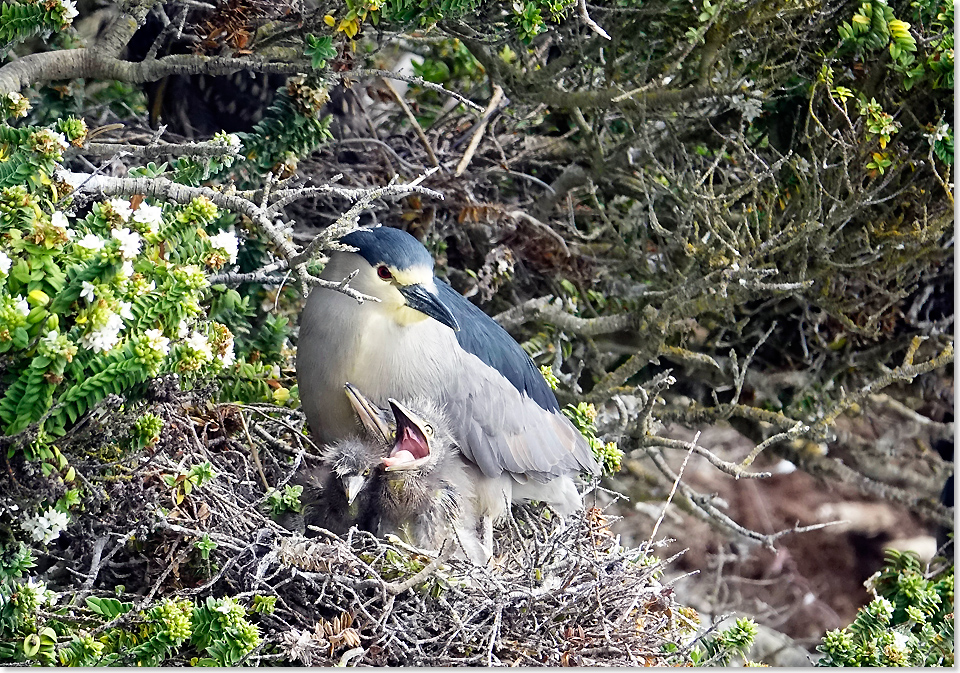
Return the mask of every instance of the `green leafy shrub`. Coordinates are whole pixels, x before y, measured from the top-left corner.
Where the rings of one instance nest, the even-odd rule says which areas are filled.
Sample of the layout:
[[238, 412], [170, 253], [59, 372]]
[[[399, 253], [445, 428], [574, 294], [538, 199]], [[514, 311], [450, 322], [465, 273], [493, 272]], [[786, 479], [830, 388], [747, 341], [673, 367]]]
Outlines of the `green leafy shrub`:
[[587, 441], [595, 457], [606, 474], [614, 474], [620, 470], [623, 453], [618, 447], [616, 442], [604, 442], [597, 437], [597, 429], [596, 425], [597, 413], [595, 406], [590, 403], [581, 402], [576, 405], [567, 405], [561, 410], [574, 424]]
[[952, 565], [930, 574], [925, 574], [915, 553], [887, 550], [884, 568], [870, 579], [868, 586], [877, 597], [861, 611], [849, 627], [828, 632], [817, 649], [824, 653], [820, 666], [939, 666], [952, 667], [954, 660], [954, 570]]

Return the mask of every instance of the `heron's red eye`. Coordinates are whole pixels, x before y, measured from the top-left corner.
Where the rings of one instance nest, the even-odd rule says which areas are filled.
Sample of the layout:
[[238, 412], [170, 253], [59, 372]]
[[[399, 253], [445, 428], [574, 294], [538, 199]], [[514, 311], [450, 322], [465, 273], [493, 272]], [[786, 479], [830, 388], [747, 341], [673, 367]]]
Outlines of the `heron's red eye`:
[[390, 270], [385, 266], [382, 265], [377, 268], [377, 273], [380, 278], [384, 280], [390, 280], [392, 277]]

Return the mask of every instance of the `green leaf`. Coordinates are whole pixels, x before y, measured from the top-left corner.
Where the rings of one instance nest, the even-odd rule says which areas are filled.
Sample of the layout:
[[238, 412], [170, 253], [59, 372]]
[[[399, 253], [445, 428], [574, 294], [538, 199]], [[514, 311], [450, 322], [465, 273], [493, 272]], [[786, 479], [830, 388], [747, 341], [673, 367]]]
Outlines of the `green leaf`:
[[327, 36], [321, 37], [317, 37], [311, 34], [306, 34], [305, 41], [307, 46], [304, 54], [310, 58], [312, 67], [317, 70], [324, 68], [326, 64], [326, 59], [331, 59], [337, 56], [337, 50], [333, 47], [332, 38]]
[[114, 618], [131, 610], [134, 604], [131, 602], [123, 603], [116, 599], [112, 598], [107, 598], [87, 597], [85, 600], [87, 607], [94, 612], [103, 616], [109, 620]]

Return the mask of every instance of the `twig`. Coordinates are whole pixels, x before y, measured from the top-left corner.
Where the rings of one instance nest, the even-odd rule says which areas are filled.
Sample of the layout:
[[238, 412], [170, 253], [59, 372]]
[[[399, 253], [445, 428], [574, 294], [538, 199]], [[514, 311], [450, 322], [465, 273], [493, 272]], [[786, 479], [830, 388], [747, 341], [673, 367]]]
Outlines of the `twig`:
[[489, 102], [476, 126], [476, 129], [473, 134], [466, 150], [454, 173], [455, 177], [461, 176], [470, 162], [481, 140], [490, 119], [499, 106], [503, 98], [504, 94], [503, 89], [497, 84], [493, 84], [493, 93]]
[[388, 79], [381, 79], [383, 83], [397, 102], [408, 119], [426, 151], [429, 162], [434, 167], [438, 167], [439, 163], [428, 139], [421, 126], [407, 103]]
[[242, 283], [252, 283], [269, 286], [276, 285], [281, 285], [287, 280], [287, 276], [278, 276], [260, 272], [253, 272], [249, 273], [227, 273], [213, 274], [207, 277], [211, 285], [223, 284], [224, 285], [238, 285]]
[[465, 97], [440, 85], [427, 81], [420, 77], [404, 75], [399, 73], [376, 69], [356, 69], [349, 72], [352, 76], [365, 77], [373, 77], [386, 78], [418, 85], [453, 98], [466, 106], [479, 111], [484, 110], [481, 106], [471, 101]]
[[[415, 192], [426, 194], [442, 200], [443, 196], [441, 193], [419, 186], [420, 182], [436, 172], [439, 168], [431, 168], [410, 183], [401, 185], [391, 184], [375, 189], [367, 191], [355, 204], [336, 221], [315, 237], [313, 241], [301, 252], [288, 260], [291, 266], [297, 266], [307, 263], [320, 249], [341, 249], [333, 245], [335, 239], [356, 228], [358, 215], [375, 200], [387, 196], [399, 196]], [[365, 299], [377, 299], [364, 296]]]
[[261, 57], [251, 56], [242, 58], [226, 57], [213, 57], [189, 54], [170, 55], [159, 59], [137, 62], [127, 61], [87, 48], [29, 54], [7, 64], [0, 68], [0, 93], [18, 92], [26, 87], [46, 83], [50, 81], [90, 78], [140, 83], [159, 80], [169, 75], [227, 75], [243, 70], [267, 73], [294, 74], [311, 70], [309, 62], [271, 62]]
[[598, 35], [608, 40], [611, 40], [610, 35], [591, 18], [588, 13], [586, 4], [586, 0], [578, 0], [578, 13], [585, 24]]
[[65, 153], [65, 157], [80, 152], [89, 156], [101, 156], [126, 155], [149, 160], [167, 156], [183, 157], [238, 156], [240, 151], [234, 147], [210, 142], [190, 143], [138, 145], [126, 143], [100, 143], [88, 142], [82, 149], [72, 148]]
[[529, 214], [519, 210], [514, 210], [507, 213], [512, 217], [532, 224], [552, 238], [561, 248], [565, 256], [570, 256], [570, 251], [563, 237], [546, 224]]
[[388, 594], [395, 596], [400, 594], [423, 582], [443, 563], [449, 560], [457, 546], [450, 541], [447, 541], [441, 554], [416, 574], [404, 581], [399, 583], [385, 583], [385, 589]]
[[699, 439], [701, 433], [698, 431], [694, 438], [690, 449], [685, 456], [667, 499], [664, 503], [663, 507], [647, 542], [648, 546], [652, 546], [653, 541], [666, 514], [667, 509], [672, 501], [687, 463], [693, 453]]
[[258, 474], [265, 491], [270, 491], [270, 486], [263, 469], [257, 446], [250, 434], [244, 413], [239, 413], [242, 426], [250, 447], [251, 458], [252, 457]]

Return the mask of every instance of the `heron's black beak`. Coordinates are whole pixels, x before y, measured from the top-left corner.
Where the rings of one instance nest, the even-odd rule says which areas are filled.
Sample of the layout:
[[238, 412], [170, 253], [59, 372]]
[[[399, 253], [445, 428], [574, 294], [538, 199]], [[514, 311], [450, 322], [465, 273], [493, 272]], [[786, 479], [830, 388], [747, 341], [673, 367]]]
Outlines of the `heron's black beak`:
[[396, 436], [394, 445], [389, 456], [384, 458], [382, 462], [386, 471], [407, 470], [417, 468], [431, 459], [431, 450], [426, 431], [427, 422], [392, 398], [388, 400], [396, 421]]
[[379, 443], [384, 446], [389, 444], [392, 433], [385, 412], [364, 396], [357, 387], [347, 382], [344, 387], [347, 398], [367, 433]]
[[441, 301], [435, 289], [433, 291], [423, 284], [413, 284], [404, 286], [398, 286], [399, 290], [404, 297], [408, 306], [448, 326], [455, 331], [459, 331], [460, 327], [458, 322], [452, 313]]

